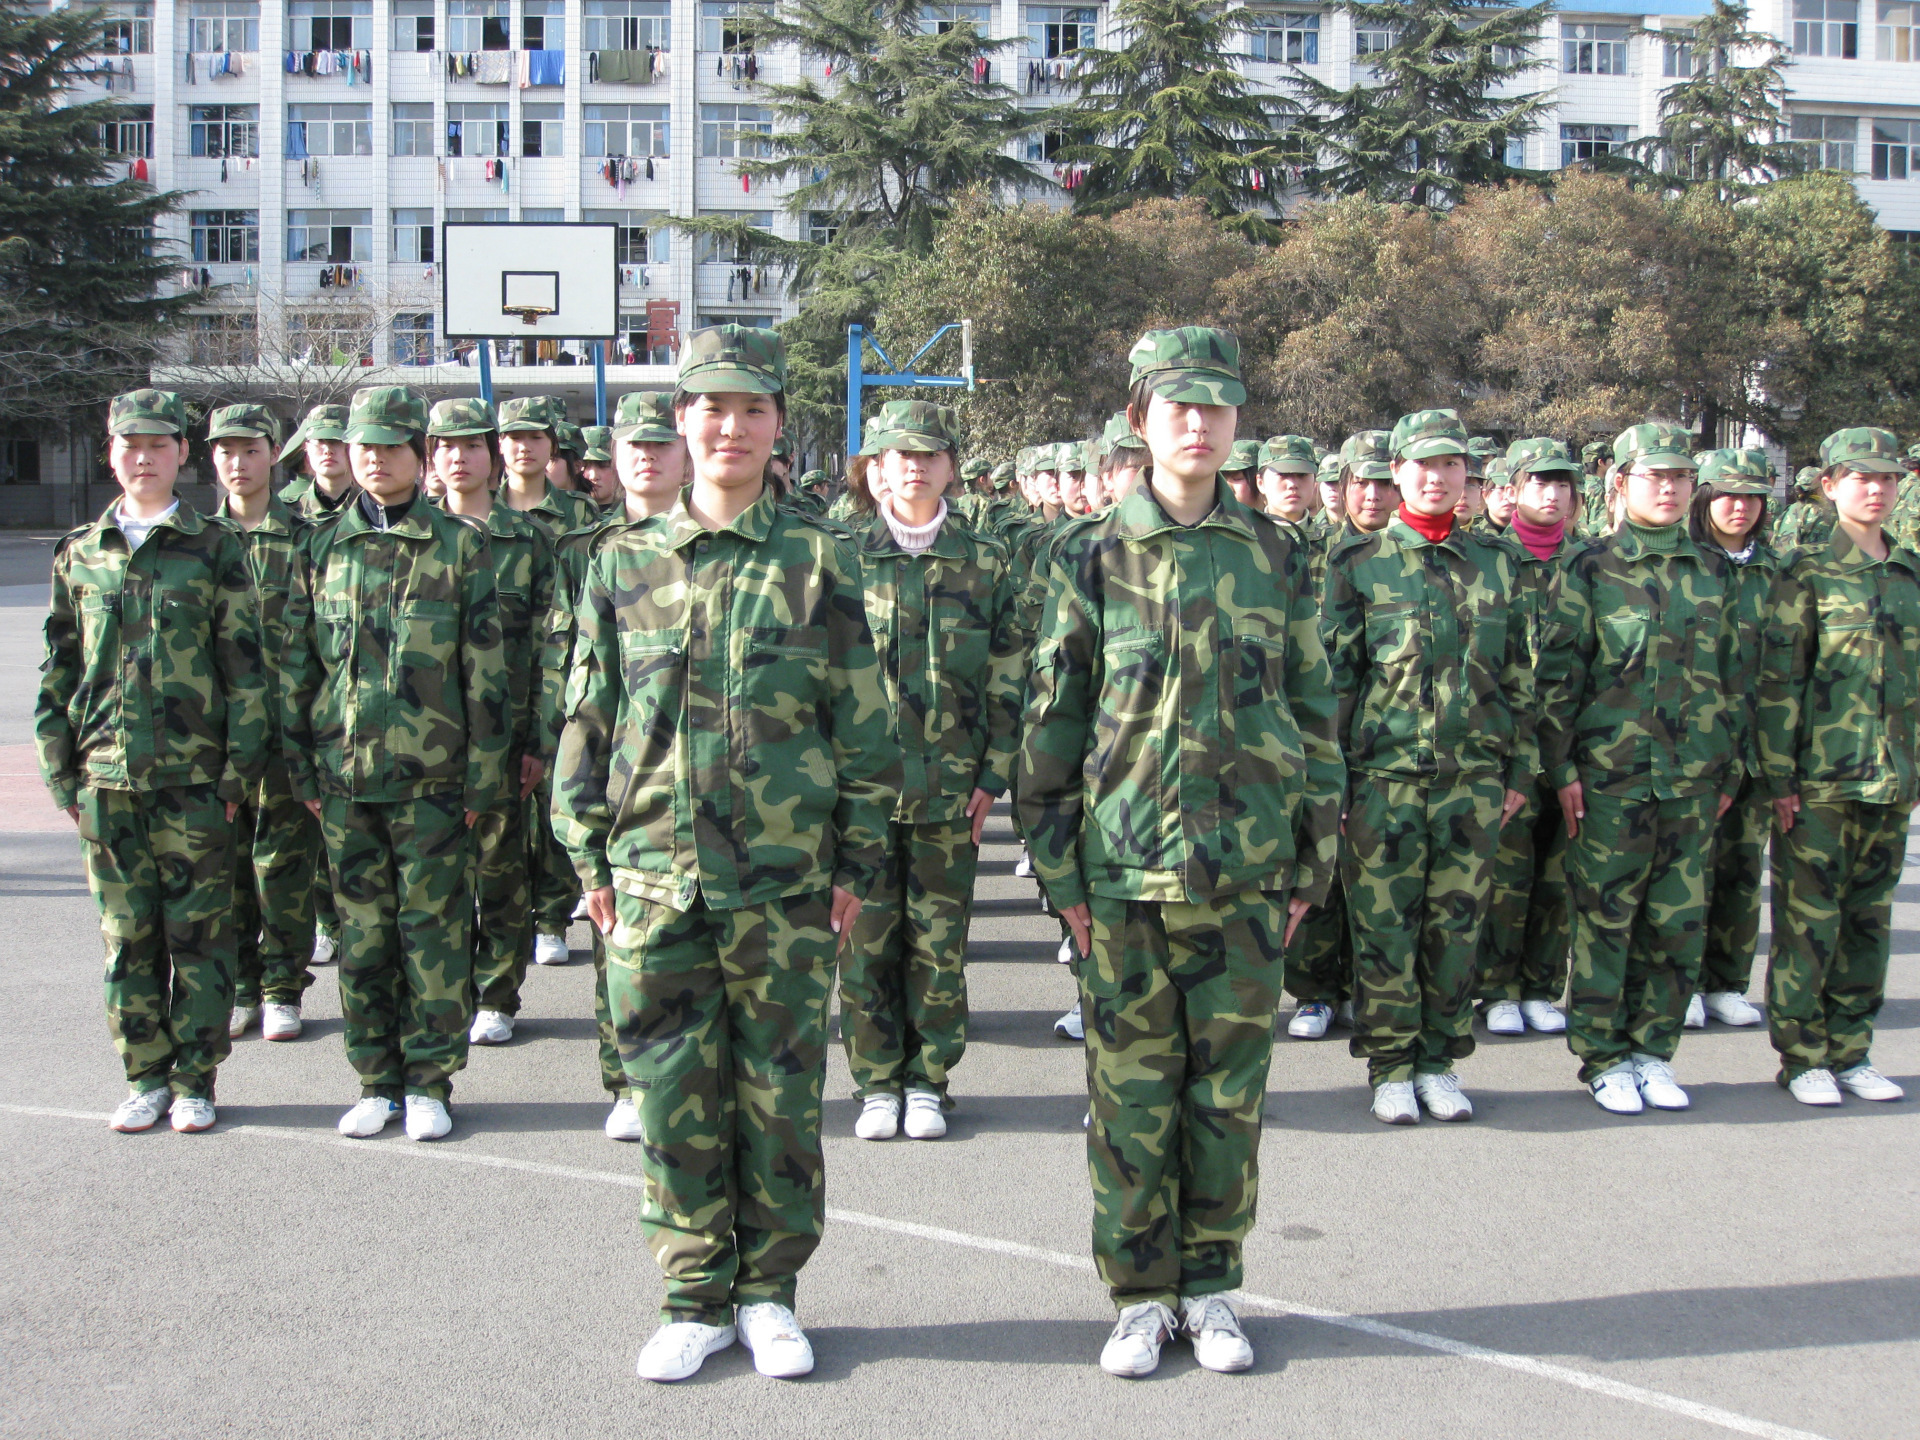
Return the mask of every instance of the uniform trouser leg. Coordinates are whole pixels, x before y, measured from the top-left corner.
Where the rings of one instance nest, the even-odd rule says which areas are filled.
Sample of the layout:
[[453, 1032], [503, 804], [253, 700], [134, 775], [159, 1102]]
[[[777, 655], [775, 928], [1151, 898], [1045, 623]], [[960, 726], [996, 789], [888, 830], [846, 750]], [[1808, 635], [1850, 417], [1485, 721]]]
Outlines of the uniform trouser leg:
[[257, 787], [254, 796], [236, 811], [233, 916], [238, 955], [234, 1000], [235, 1005], [256, 1005], [262, 1001], [298, 1006], [313, 978], [310, 970], [314, 933], [312, 876], [320, 866], [320, 834], [309, 809], [286, 793], [275, 794]]
[[666, 1278], [662, 1320], [731, 1324], [731, 1305], [770, 1301], [792, 1306], [797, 1274], [819, 1243], [824, 1214], [821, 1107], [835, 943], [825, 891], [717, 911], [698, 900], [685, 912], [615, 890], [616, 924], [608, 944], [608, 990], [623, 1063], [647, 1137], [641, 1157], [646, 1183], [641, 1216], [642, 1235]]
[[82, 788], [77, 801], [89, 885], [100, 911], [105, 953], [104, 993], [110, 1032], [132, 1090], [171, 1089], [177, 1095], [213, 1096], [217, 1067], [231, 1051], [226, 1020], [232, 1005], [236, 951], [229, 911], [232, 895], [233, 831], [212, 785], [135, 792]]
[[1301, 1004], [1319, 1003], [1335, 1007], [1352, 997], [1351, 952], [1344, 890], [1337, 874], [1331, 883], [1325, 903], [1310, 912], [1297, 929], [1285, 957], [1285, 990]]
[[1750, 986], [1758, 942], [1764, 855], [1773, 821], [1772, 801], [1751, 776], [1742, 779], [1731, 808], [1716, 822], [1709, 882], [1709, 905], [1699, 989], [1705, 993], [1732, 992], [1744, 995]]
[[1843, 1071], [1868, 1061], [1874, 1023], [1883, 1001], [1889, 960], [1891, 904], [1902, 871], [1910, 815], [1906, 808], [1849, 801], [1818, 801], [1805, 796], [1791, 832], [1773, 837], [1773, 939], [1767, 979], [1769, 1025], [1772, 1042], [1781, 1059], [1781, 1077], [1789, 1081], [1810, 1068]]
[[1356, 776], [1346, 821], [1343, 871], [1354, 954], [1355, 1031], [1350, 1051], [1368, 1061], [1371, 1084], [1411, 1080], [1415, 1073], [1441, 1073], [1473, 1052], [1472, 1001], [1504, 785], [1498, 776], [1429, 785], [1362, 775]]
[[[339, 931], [339, 919], [334, 900], [334, 888], [330, 868], [323, 862], [314, 879], [311, 895], [316, 929], [337, 938]], [[320, 852], [323, 860], [325, 848], [316, 822], [314, 832], [316, 850]]]
[[1565, 990], [1570, 929], [1565, 873], [1566, 828], [1556, 794], [1542, 782], [1534, 787], [1526, 807], [1500, 828], [1479, 955], [1477, 998], [1485, 1002], [1539, 1000], [1557, 1003]]
[[1715, 794], [1667, 800], [1617, 798], [1586, 790], [1579, 835], [1570, 842], [1567, 865], [1574, 926], [1568, 1025], [1568, 1046], [1581, 1062], [1580, 1079], [1588, 1081], [1638, 1052], [1671, 1061], [1680, 1041], [1687, 1002], [1697, 985], [1705, 939], [1707, 847], [1719, 797]]
[[607, 942], [596, 926], [591, 926], [591, 951], [595, 972], [595, 1009], [598, 1061], [604, 1091], [616, 1098], [630, 1098], [633, 1092], [621, 1062], [615, 1025], [609, 998], [608, 981]]
[[967, 1013], [964, 960], [978, 852], [971, 839], [971, 821], [891, 824], [889, 862], [882, 882], [867, 896], [840, 964], [841, 1022], [846, 1053], [859, 1097], [919, 1088], [946, 1095], [949, 1072], [965, 1052]]
[[1243, 1282], [1242, 1244], [1255, 1218], [1261, 1118], [1283, 971], [1284, 895], [1250, 892], [1192, 903], [1091, 898], [1092, 953], [1080, 966], [1091, 1113], [1086, 1150], [1094, 1203], [1092, 1248], [1096, 1267], [1118, 1308], [1150, 1300], [1177, 1307], [1180, 1298], [1232, 1290]]
[[552, 825], [552, 781], [549, 773], [523, 802], [529, 858], [528, 867], [532, 893], [533, 927], [541, 933], [565, 935], [581, 897], [580, 883], [568, 853], [555, 836]]
[[530, 957], [533, 923], [525, 805], [517, 797], [493, 806], [480, 815], [473, 828], [475, 855], [476, 928], [473, 940], [473, 986], [475, 1007], [513, 1016], [519, 1014], [520, 994]]
[[382, 1095], [398, 1102], [404, 1093], [448, 1100], [452, 1075], [466, 1064], [471, 1018], [471, 837], [464, 820], [463, 797], [456, 793], [388, 803], [361, 803], [330, 795], [323, 800], [323, 830], [337, 882], [336, 898], [341, 920], [339, 979], [347, 1056], [361, 1080], [363, 1096]]

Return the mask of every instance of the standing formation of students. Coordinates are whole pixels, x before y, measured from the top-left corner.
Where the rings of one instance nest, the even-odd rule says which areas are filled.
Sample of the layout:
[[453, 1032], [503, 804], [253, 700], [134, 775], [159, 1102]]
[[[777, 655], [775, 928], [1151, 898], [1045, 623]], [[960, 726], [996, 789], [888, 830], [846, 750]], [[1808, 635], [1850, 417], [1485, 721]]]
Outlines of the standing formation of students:
[[[882, 405], [836, 499], [820, 471], [787, 484], [786, 352], [772, 332], [722, 325], [687, 336], [672, 394], [624, 396], [611, 427], [573, 428], [556, 399], [424, 401], [393, 386], [313, 409], [285, 447], [269, 410], [236, 404], [208, 416], [218, 512], [202, 517], [173, 494], [189, 441], [180, 398], [149, 389], [113, 401], [108, 456], [122, 497], [57, 547], [36, 733], [48, 789], [77, 822], [105, 937], [108, 1022], [130, 1086], [113, 1128], [211, 1128], [218, 1066], [249, 1027], [290, 1040], [313, 967], [337, 956], [346, 1053], [360, 1089], [340, 1132], [444, 1137], [468, 1048], [512, 1039], [528, 962], [564, 963], [569, 918], [592, 921], [599, 1070], [612, 1139], [641, 1142], [643, 1238], [667, 1281], [660, 1326], [639, 1353], [641, 1376], [675, 1381], [738, 1338], [767, 1376], [804, 1376], [814, 1364], [795, 1294], [823, 1225], [822, 1091], [835, 984], [863, 1140], [944, 1136], [966, 1045], [965, 943], [983, 823], [1004, 795], [1075, 983], [1056, 1032], [1086, 1046], [1094, 1261], [1120, 1315], [1099, 1362], [1116, 1376], [1147, 1375], [1176, 1335], [1213, 1371], [1245, 1370], [1254, 1353], [1231, 1303], [1258, 1194], [1261, 1114], [1283, 991], [1299, 1040], [1348, 1024], [1379, 1121], [1470, 1120], [1460, 1068], [1486, 1033], [1563, 1032], [1594, 1101], [1614, 1114], [1687, 1107], [1676, 1055], [1689, 1025], [1767, 1026], [1791, 1097], [1813, 1106], [1902, 1096], [1870, 1063], [1910, 810], [1919, 802], [1920, 453], [1869, 427], [1829, 437], [1809, 496], [1776, 526], [1765, 452], [1696, 449], [1686, 429], [1639, 423], [1581, 461], [1556, 437], [1519, 437], [1501, 453], [1446, 410], [1419, 411], [1325, 451], [1307, 436], [1237, 437], [1246, 391], [1235, 337], [1200, 327], [1148, 332], [1132, 350], [1130, 393], [1098, 437], [963, 463], [955, 412], [917, 400]], [[1768, 846], [1775, 912], [1764, 1011], [1748, 1000]], [[297, 458], [304, 476], [275, 493], [273, 464]]]

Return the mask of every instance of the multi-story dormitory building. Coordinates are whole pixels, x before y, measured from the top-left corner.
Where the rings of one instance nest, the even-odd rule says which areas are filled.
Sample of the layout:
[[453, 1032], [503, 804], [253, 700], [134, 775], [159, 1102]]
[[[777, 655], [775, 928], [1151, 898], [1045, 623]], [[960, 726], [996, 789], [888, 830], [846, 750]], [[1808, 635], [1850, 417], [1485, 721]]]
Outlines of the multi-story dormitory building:
[[[202, 291], [183, 360], [231, 367], [232, 396], [288, 389], [284, 376], [265, 385], [259, 365], [362, 366], [370, 383], [394, 373], [434, 396], [472, 389], [475, 370], [441, 335], [434, 247], [445, 219], [604, 220], [621, 224], [623, 336], [607, 378], [613, 391], [667, 383], [671, 332], [720, 320], [770, 325], [792, 310], [775, 280], [725, 250], [664, 229], [664, 216], [729, 213], [789, 236], [806, 220], [785, 214], [779, 189], [747, 185], [730, 170], [745, 131], [771, 126], [752, 81], [792, 76], [797, 56], [747, 51], [735, 19], [753, 0], [110, 0], [113, 27], [97, 85], [135, 109], [104, 141], [134, 173], [194, 197], [165, 229], [181, 258], [181, 284]], [[1889, 229], [1920, 234], [1920, 0], [1758, 0], [1751, 20], [1790, 44], [1792, 131], [1823, 164], [1852, 172]], [[1546, 67], [1524, 83], [1555, 88], [1558, 113], [1514, 151], [1515, 162], [1547, 168], [1595, 156], [1647, 132], [1684, 53], [1634, 29], [1684, 29], [1706, 0], [1571, 0], [1542, 36]], [[994, 73], [1040, 107], [1061, 97], [1066, 58], [1080, 46], [1112, 41], [1110, 6], [999, 2], [926, 6], [928, 24], [964, 14], [992, 34], [1025, 36], [1026, 50], [995, 62]], [[1326, 7], [1262, 4], [1246, 64], [1254, 79], [1279, 87], [1290, 63], [1343, 87], [1391, 40]], [[497, 393], [559, 392], [588, 410], [592, 375], [578, 346], [525, 355], [517, 345], [500, 348]], [[0, 484], [0, 519], [54, 524], [89, 512], [92, 497]], [[76, 478], [71, 458], [19, 446], [8, 469], [15, 480], [62, 486]], [[1036, 137], [1026, 154], [1047, 175], [1046, 142]]]

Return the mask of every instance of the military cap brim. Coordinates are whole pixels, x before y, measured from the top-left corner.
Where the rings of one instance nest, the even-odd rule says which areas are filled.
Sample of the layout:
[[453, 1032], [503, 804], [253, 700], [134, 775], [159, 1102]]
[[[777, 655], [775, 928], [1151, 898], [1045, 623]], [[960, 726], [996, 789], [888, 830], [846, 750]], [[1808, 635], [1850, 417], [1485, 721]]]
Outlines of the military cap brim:
[[1510, 477], [1517, 481], [1519, 477], [1525, 474], [1563, 473], [1572, 476], [1584, 475], [1585, 471], [1581, 465], [1573, 461], [1548, 457], [1541, 460], [1512, 466], [1510, 470]]
[[1247, 402], [1247, 390], [1241, 380], [1216, 371], [1190, 370], [1166, 370], [1145, 375], [1151, 392], [1174, 403], [1219, 405], [1239, 407]]
[[296, 428], [276, 457], [277, 463], [286, 463], [289, 459], [302, 450], [309, 436], [306, 427], [303, 425]]
[[1360, 461], [1346, 467], [1348, 480], [1393, 480], [1392, 466], [1388, 461]]
[[482, 424], [460, 423], [445, 425], [430, 423], [425, 433], [430, 438], [455, 438], [496, 433], [495, 426]]
[[614, 427], [610, 435], [615, 442], [628, 441], [635, 443], [666, 443], [680, 438], [677, 431], [663, 426], [643, 424]]
[[1629, 470], [1638, 467], [1653, 469], [1677, 469], [1698, 470], [1698, 464], [1690, 453], [1677, 450], [1652, 450], [1635, 455], [1625, 468]]
[[702, 368], [678, 380], [675, 394], [707, 394], [722, 393], [779, 394], [783, 392], [776, 378], [764, 372], [737, 366], [716, 365]]
[[1905, 462], [1896, 458], [1876, 456], [1845, 457], [1827, 468], [1826, 474], [1835, 475], [1849, 472], [1867, 474], [1902, 474], [1906, 472]]
[[109, 428], [109, 434], [122, 436], [133, 435], [179, 435], [184, 432], [176, 425], [154, 417], [134, 416], [112, 423]]
[[207, 436], [209, 442], [225, 438], [265, 439], [271, 441], [274, 437], [272, 431], [265, 426], [257, 424], [228, 424], [217, 427], [210, 427]]
[[525, 418], [517, 418], [501, 424], [497, 427], [500, 434], [543, 432], [558, 437], [552, 424]]
[[1441, 435], [1415, 437], [1409, 440], [1405, 447], [1395, 452], [1397, 460], [1423, 460], [1452, 455], [1459, 455], [1468, 460], [1471, 467], [1472, 459], [1465, 438]]
[[1748, 476], [1730, 474], [1715, 477], [1705, 482], [1716, 495], [1771, 495], [1774, 487], [1771, 482]]
[[422, 432], [395, 427], [363, 423], [358, 425], [351, 425], [345, 429], [344, 438], [348, 443], [390, 445], [405, 444]]
[[1263, 462], [1260, 468], [1282, 474], [1314, 475], [1318, 473], [1318, 467], [1315, 463], [1296, 458], [1287, 457]]

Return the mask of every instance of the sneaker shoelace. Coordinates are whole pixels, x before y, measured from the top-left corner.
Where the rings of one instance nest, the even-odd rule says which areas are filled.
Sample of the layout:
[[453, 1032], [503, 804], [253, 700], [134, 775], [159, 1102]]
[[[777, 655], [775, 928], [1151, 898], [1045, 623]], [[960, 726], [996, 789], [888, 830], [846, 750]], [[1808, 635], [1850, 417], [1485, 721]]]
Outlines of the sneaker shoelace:
[[1887, 1083], [1884, 1076], [1870, 1065], [1861, 1065], [1844, 1072], [1846, 1080], [1850, 1083], [1876, 1085]]
[[1208, 1332], [1226, 1331], [1238, 1333], [1240, 1329], [1238, 1319], [1228, 1304], [1219, 1298], [1210, 1296], [1188, 1312], [1186, 1320], [1186, 1328], [1191, 1335], [1200, 1336]]
[[1643, 1083], [1672, 1085], [1676, 1084], [1674, 1073], [1669, 1065], [1662, 1061], [1655, 1060], [1641, 1065], [1638, 1070], [1638, 1078]]
[[796, 1319], [790, 1311], [776, 1305], [769, 1307], [772, 1313], [769, 1321], [764, 1322], [765, 1332], [758, 1336], [759, 1341], [796, 1341], [802, 1338]]
[[1121, 1317], [1116, 1327], [1114, 1338], [1138, 1336], [1160, 1340], [1174, 1328], [1170, 1321], [1171, 1311], [1163, 1305], [1155, 1303], [1143, 1306], [1129, 1314]]
[[1450, 1072], [1427, 1076], [1427, 1088], [1452, 1093], [1458, 1093], [1460, 1089], [1457, 1077]]

